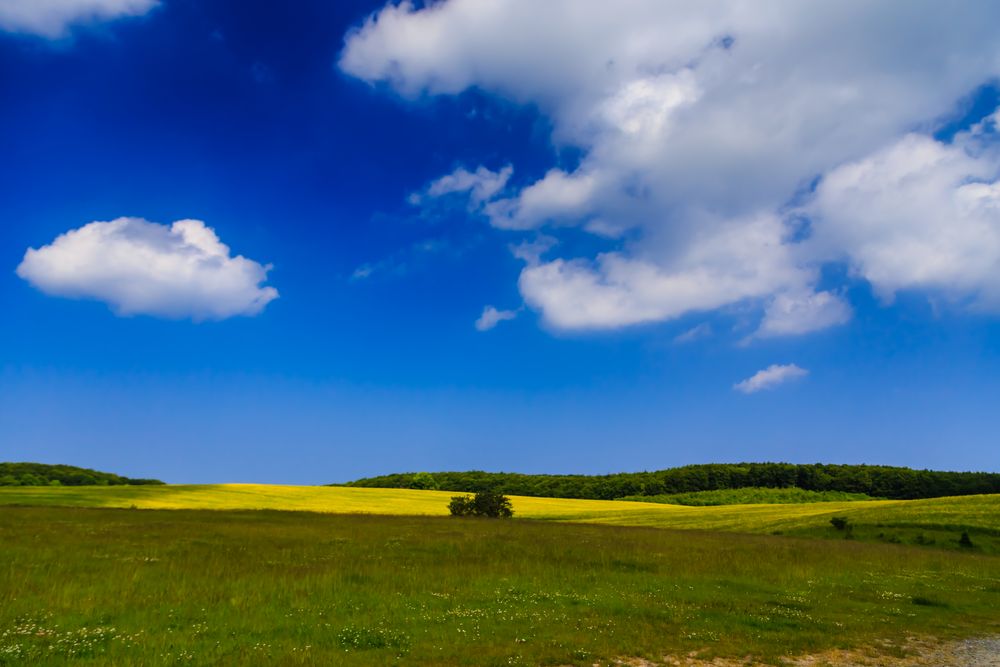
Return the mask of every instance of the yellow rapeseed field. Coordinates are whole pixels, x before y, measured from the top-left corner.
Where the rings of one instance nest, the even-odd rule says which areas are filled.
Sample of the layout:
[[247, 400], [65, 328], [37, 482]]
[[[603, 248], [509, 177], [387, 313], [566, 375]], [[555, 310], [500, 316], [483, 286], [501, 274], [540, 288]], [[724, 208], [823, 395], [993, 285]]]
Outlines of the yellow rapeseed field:
[[[516, 518], [618, 525], [753, 532], [793, 532], [812, 527], [827, 526], [831, 516], [846, 516], [855, 524], [886, 525], [965, 526], [993, 531], [1000, 529], [1000, 494], [919, 500], [869, 501], [695, 507], [634, 502], [523, 497], [512, 497]], [[246, 484], [223, 484], [215, 485], [186, 485], [87, 487], [0, 487], [0, 504], [151, 509], [272, 510], [398, 515], [447, 515], [447, 503], [454, 492], [417, 490]]]

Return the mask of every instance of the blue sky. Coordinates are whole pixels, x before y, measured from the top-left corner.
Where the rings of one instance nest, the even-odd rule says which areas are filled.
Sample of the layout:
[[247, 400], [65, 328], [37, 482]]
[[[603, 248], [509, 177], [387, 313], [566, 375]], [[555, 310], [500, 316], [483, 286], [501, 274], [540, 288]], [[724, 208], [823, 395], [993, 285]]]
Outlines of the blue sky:
[[700, 9], [662, 3], [582, 3], [568, 27], [561, 4], [445, 1], [429, 7], [358, 2], [265, 3], [163, 0], [42, 1], [0, 8], [0, 302], [0, 458], [74, 464], [178, 482], [323, 483], [394, 471], [460, 469], [602, 473], [721, 461], [860, 462], [1000, 471], [1000, 143], [997, 139], [1000, 50], [991, 3], [916, 13], [907, 3], [839, 4], [808, 13], [778, 2], [754, 15], [723, 2]]

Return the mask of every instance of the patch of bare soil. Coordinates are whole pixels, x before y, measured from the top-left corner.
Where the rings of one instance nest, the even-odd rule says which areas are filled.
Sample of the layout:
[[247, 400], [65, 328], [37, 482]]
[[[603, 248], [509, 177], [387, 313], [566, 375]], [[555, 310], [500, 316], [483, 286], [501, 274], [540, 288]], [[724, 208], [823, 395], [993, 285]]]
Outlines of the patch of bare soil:
[[[947, 642], [924, 638], [911, 638], [902, 646], [881, 645], [849, 650], [832, 650], [814, 654], [785, 658], [780, 664], [786, 667], [1000, 667], [1000, 636]], [[664, 657], [662, 661], [656, 662], [640, 658], [619, 658], [614, 664], [626, 667], [751, 667], [773, 663], [760, 663], [751, 658], [737, 659], [703, 659], [694, 653], [681, 657]]]

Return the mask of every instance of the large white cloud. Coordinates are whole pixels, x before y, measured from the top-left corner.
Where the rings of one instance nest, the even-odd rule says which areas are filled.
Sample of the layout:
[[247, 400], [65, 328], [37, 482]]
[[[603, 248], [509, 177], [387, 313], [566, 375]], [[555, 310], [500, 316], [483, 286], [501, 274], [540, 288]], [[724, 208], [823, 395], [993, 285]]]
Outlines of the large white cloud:
[[816, 243], [831, 253], [844, 253], [855, 272], [869, 281], [883, 299], [890, 302], [899, 290], [921, 289], [977, 309], [1000, 312], [1000, 162], [994, 142], [983, 143], [981, 134], [995, 132], [995, 119], [989, 119], [969, 133], [959, 135], [953, 143], [947, 145], [914, 133], [864, 159], [838, 167], [824, 178], [809, 209], [815, 218]]
[[15, 32], [29, 33], [51, 38], [63, 37], [72, 25], [89, 21], [108, 20], [129, 16], [136, 16], [144, 14], [158, 4], [158, 0], [0, 0], [0, 29]]
[[[958, 4], [844, 1], [827, 3], [639, 0], [617, 3], [570, 0], [446, 0], [418, 9], [408, 2], [388, 5], [347, 36], [339, 67], [364, 81], [388, 84], [404, 97], [455, 94], [473, 87], [538, 108], [552, 120], [554, 143], [579, 147], [584, 156], [573, 170], [554, 168], [535, 180], [501, 190], [479, 207], [498, 228], [524, 230], [576, 225], [604, 237], [625, 239], [618, 250], [595, 257], [563, 257], [527, 263], [519, 281], [525, 299], [554, 326], [569, 328], [613, 327], [669, 319], [692, 311], [716, 309], [751, 300], [762, 307], [761, 337], [802, 333], [845, 322], [851, 313], [839, 292], [817, 287], [824, 262], [845, 260], [880, 289], [935, 286], [942, 281], [890, 272], [903, 282], [888, 284], [878, 273], [887, 258], [866, 248], [831, 210], [832, 192], [842, 165], [869, 160], [912, 133], [947, 153], [967, 149], [930, 140], [926, 135], [974, 89], [1000, 76], [1000, 3], [972, 2]], [[788, 213], [806, 211], [800, 204], [813, 182], [826, 175], [812, 231], [823, 243], [808, 239]], [[961, 202], [981, 220], [991, 215], [994, 193], [982, 182], [956, 198], [952, 213]], [[974, 267], [945, 281], [984, 294], [984, 270]], [[998, 164], [997, 156], [984, 151], [962, 167], [970, 177], [983, 176]], [[879, 234], [890, 245], [906, 242], [910, 229], [903, 222], [894, 235]], [[911, 222], [917, 235], [944, 211], [939, 209]], [[839, 231], [821, 232], [827, 223]]]
[[104, 301], [119, 315], [145, 314], [170, 318], [222, 319], [238, 315], [255, 315], [279, 295], [275, 288], [262, 285], [270, 268], [241, 256], [231, 256], [229, 248], [221, 242], [213, 230], [198, 220], [179, 220], [168, 226], [136, 218], [122, 217], [109, 222], [93, 222], [60, 235], [49, 245], [27, 251], [17, 270], [18, 275], [46, 294]]

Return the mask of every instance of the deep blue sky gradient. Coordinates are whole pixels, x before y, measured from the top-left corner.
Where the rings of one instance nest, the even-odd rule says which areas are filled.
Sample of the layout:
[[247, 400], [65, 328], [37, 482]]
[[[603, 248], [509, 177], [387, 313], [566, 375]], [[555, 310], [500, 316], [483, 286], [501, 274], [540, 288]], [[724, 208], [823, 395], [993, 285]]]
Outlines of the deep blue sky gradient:
[[[555, 165], [571, 165], [577, 156], [551, 147], [548, 122], [535, 111], [475, 93], [408, 103], [343, 75], [334, 66], [345, 33], [379, 5], [359, 2], [307, 2], [280, 12], [273, 3], [171, 1], [146, 16], [77, 31], [62, 43], [0, 32], [0, 459], [71, 463], [175, 482], [323, 483], [394, 471], [460, 469], [598, 473], [717, 461], [768, 460], [883, 463], [946, 469], [1000, 470], [1000, 323], [994, 317], [935, 311], [921, 295], [903, 295], [890, 307], [877, 302], [862, 282], [850, 289], [856, 317], [845, 326], [797, 338], [738, 343], [751, 329], [733, 312], [602, 333], [570, 334], [548, 331], [532, 311], [483, 334], [472, 326], [485, 304], [517, 309], [519, 264], [507, 247], [522, 238], [445, 208], [423, 215], [405, 202], [408, 194], [457, 166], [518, 164], [515, 180], [528, 183]], [[204, 220], [234, 252], [274, 266], [269, 279], [282, 295], [257, 317], [200, 323], [114, 315], [104, 304], [47, 297], [14, 275], [25, 251], [85, 223], [127, 215], [165, 223], [188, 217]], [[771, 363], [795, 363], [811, 371], [801, 382], [746, 397], [731, 386]], [[941, 126], [941, 137], [974, 122], [997, 106], [995, 88], [974, 93], [969, 112]], [[672, 342], [677, 333], [709, 321], [717, 335], [681, 346]], [[379, 267], [366, 281], [350, 278], [363, 263]], [[597, 241], [567, 236], [566, 246]]]

